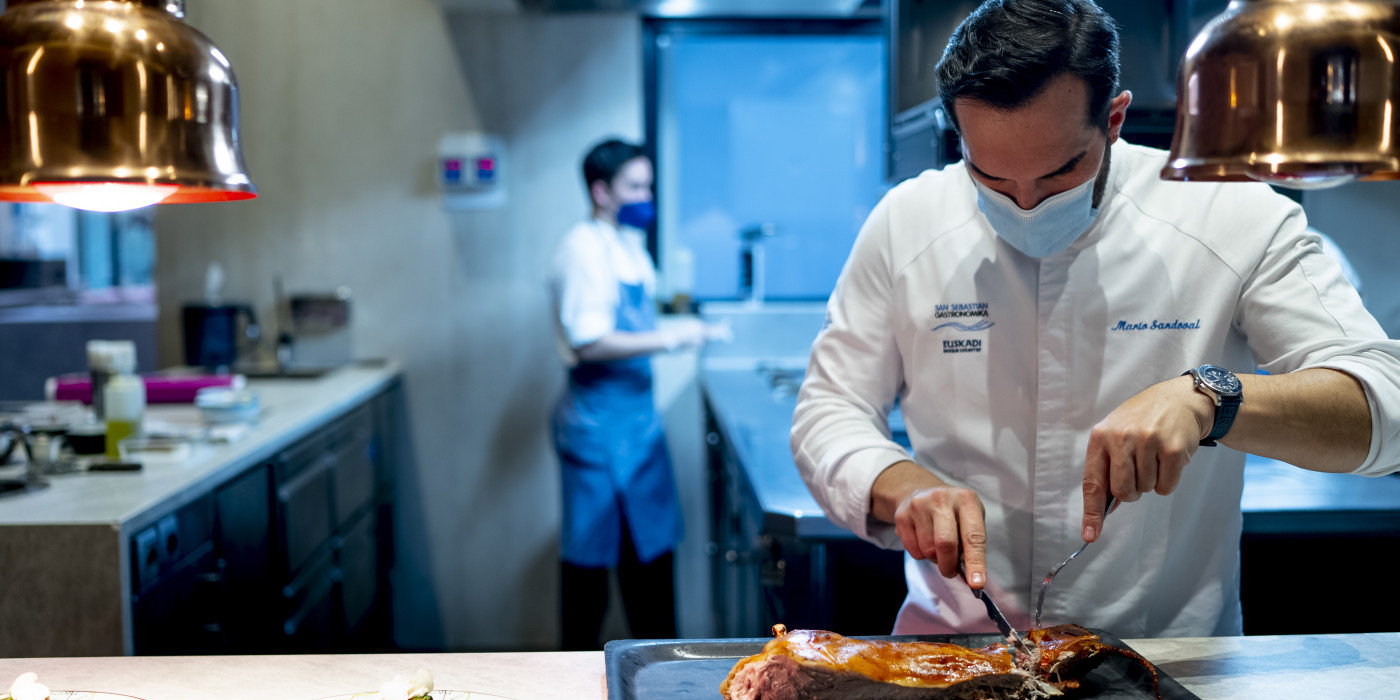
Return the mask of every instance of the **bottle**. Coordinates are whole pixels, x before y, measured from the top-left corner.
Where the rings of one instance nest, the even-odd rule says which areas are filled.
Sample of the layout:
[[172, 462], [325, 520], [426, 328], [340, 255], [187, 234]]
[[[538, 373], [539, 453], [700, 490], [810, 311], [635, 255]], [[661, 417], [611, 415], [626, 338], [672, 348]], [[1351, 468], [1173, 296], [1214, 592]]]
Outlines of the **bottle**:
[[91, 381], [91, 399], [94, 416], [98, 421], [104, 420], [103, 391], [106, 383], [112, 375], [111, 362], [111, 354], [109, 350], [110, 341], [100, 340], [89, 340], [86, 345], [86, 349]]
[[128, 341], [115, 341], [108, 347], [111, 353], [113, 374], [106, 384], [103, 399], [106, 423], [105, 453], [110, 460], [121, 459], [119, 444], [124, 439], [141, 437], [146, 402], [145, 383], [133, 373], [135, 369], [135, 344]]

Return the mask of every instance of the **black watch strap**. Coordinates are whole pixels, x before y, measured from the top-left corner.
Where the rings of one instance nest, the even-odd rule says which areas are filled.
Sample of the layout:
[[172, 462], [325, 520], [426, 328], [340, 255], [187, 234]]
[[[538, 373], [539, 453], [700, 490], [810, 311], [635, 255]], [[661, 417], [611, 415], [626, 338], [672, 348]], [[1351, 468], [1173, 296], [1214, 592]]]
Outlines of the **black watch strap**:
[[1217, 440], [1225, 436], [1232, 426], [1242, 401], [1240, 396], [1222, 396], [1216, 410], [1214, 423], [1209, 434], [1199, 442], [1201, 446], [1216, 446]]
[[1239, 379], [1231, 372], [1221, 367], [1205, 364], [1187, 371], [1183, 375], [1192, 375], [1196, 389], [1211, 397], [1216, 406], [1213, 424], [1208, 434], [1198, 442], [1200, 446], [1215, 446], [1218, 440], [1226, 435], [1232, 427], [1242, 403], [1242, 394]]

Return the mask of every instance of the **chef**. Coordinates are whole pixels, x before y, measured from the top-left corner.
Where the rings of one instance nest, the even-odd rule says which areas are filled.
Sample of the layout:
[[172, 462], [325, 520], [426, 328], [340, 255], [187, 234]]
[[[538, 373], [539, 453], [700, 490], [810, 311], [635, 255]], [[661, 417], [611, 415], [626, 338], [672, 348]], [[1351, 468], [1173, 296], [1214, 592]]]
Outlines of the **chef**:
[[727, 329], [693, 320], [679, 320], [659, 330], [656, 323], [653, 262], [645, 247], [644, 233], [654, 220], [652, 165], [640, 146], [613, 139], [592, 147], [583, 162], [584, 181], [591, 201], [591, 216], [565, 233], [553, 259], [551, 289], [561, 353], [570, 369], [567, 387], [553, 414], [554, 440], [562, 471], [563, 514], [561, 580], [564, 649], [596, 649], [607, 604], [609, 570], [615, 567], [632, 636], [639, 638], [675, 638], [673, 549], [681, 534], [681, 516], [672, 470], [652, 392], [651, 354], [698, 347], [708, 340], [726, 337]]
[[[1076, 622], [1127, 637], [1240, 635], [1239, 550], [1244, 453], [1255, 453], [1318, 471], [1380, 475], [1396, 471], [1400, 453], [1400, 343], [1389, 340], [1307, 226], [1301, 207], [1262, 184], [1169, 183], [1158, 179], [1167, 154], [1119, 138], [1131, 93], [1119, 90], [1118, 38], [1113, 20], [1089, 0], [987, 0], [956, 29], [936, 70], [941, 98], [961, 137], [964, 161], [898, 184], [869, 215], [829, 302], [827, 324], [816, 340], [794, 418], [791, 446], [803, 478], [830, 518], [873, 543], [906, 550], [907, 597], [895, 633], [995, 632], [970, 587], [987, 589], [1016, 627], [1028, 629], [1034, 598], [1047, 571], [1084, 542], [1097, 542], [1059, 576], [1045, 603], [1044, 624]], [[1318, 584], [1347, 582], [1344, 563], [1300, 552], [1303, 575]], [[891, 441], [885, 419], [897, 399], [902, 407], [913, 455]], [[1105, 519], [1109, 494], [1124, 502]], [[965, 558], [967, 581], [958, 576], [958, 557]]]

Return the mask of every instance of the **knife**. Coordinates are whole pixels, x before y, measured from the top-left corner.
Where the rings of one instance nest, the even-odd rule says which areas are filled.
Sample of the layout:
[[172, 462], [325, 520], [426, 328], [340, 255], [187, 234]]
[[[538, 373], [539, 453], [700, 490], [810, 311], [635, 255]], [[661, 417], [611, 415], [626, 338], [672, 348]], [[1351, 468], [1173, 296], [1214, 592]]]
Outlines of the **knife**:
[[[986, 608], [988, 616], [996, 625], [1002, 635], [1010, 641], [1023, 653], [1033, 657], [1032, 650], [1013, 627], [988, 594], [982, 589], [971, 589], [973, 595], [981, 600]], [[959, 570], [966, 581], [966, 574], [961, 556], [959, 562]], [[1008, 646], [1007, 651], [1015, 657]]]

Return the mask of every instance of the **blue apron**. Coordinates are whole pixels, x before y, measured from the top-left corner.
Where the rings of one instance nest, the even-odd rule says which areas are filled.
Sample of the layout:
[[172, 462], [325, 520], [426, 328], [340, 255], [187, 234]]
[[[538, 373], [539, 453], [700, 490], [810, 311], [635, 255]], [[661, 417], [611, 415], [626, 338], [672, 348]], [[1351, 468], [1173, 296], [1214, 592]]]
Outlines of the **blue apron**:
[[[580, 362], [570, 370], [568, 387], [553, 414], [554, 440], [562, 468], [563, 506], [562, 559], [576, 566], [613, 567], [619, 562], [624, 521], [640, 562], [647, 563], [672, 550], [681, 535], [682, 520], [673, 474], [663, 435], [661, 420], [654, 406], [650, 358], [645, 356], [602, 362]], [[655, 330], [655, 310], [642, 284], [620, 284], [615, 330], [627, 332]]]

